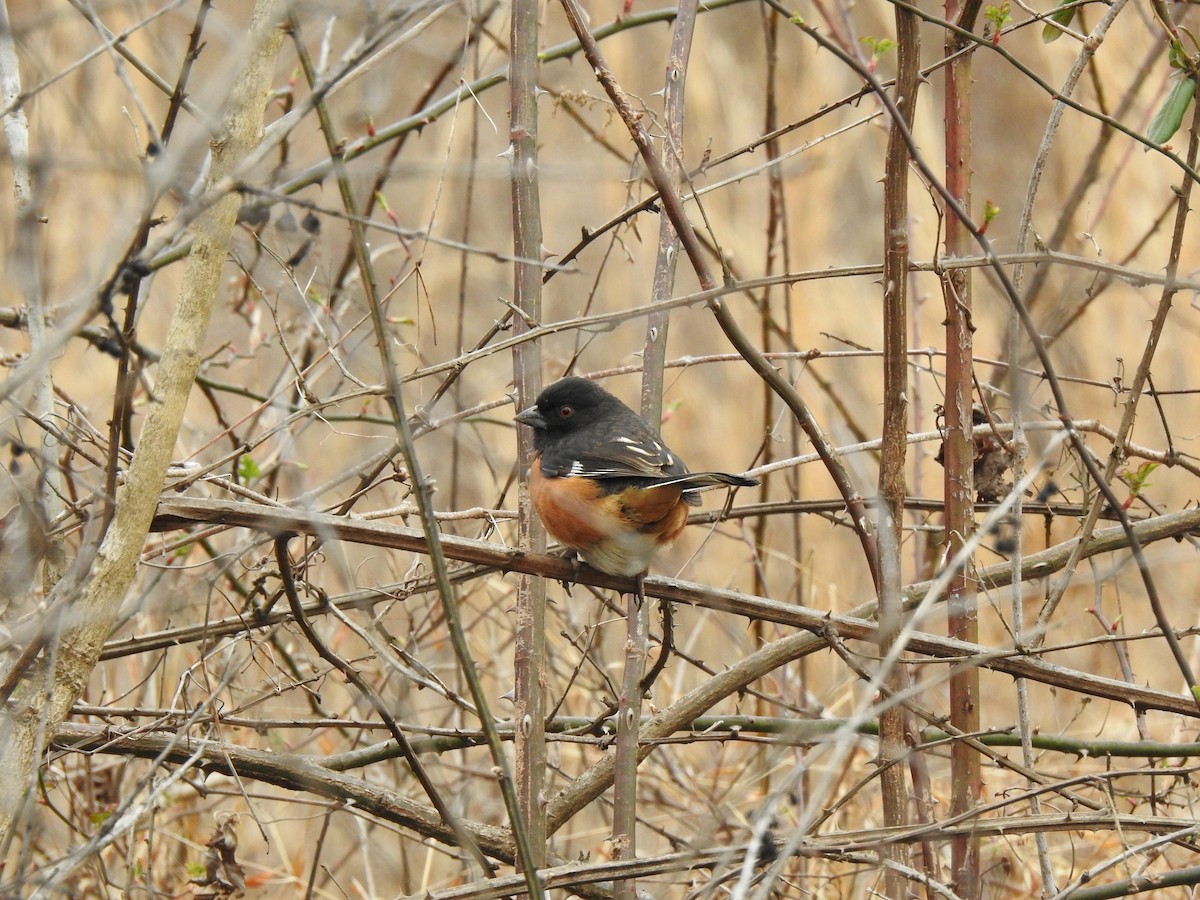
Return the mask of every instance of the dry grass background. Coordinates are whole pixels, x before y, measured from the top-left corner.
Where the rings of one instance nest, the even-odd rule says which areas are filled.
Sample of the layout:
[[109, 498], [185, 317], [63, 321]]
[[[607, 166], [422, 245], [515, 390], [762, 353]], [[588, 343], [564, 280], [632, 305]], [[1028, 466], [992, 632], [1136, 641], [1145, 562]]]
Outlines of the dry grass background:
[[[271, 205], [269, 223], [238, 229], [175, 458], [209, 473], [187, 483], [186, 495], [232, 500], [229, 482], [313, 512], [338, 509], [355, 491], [364, 462], [396, 440], [381, 397], [379, 360], [358, 275], [342, 273], [351, 242], [332, 177]], [[516, 482], [510, 353], [474, 358], [434, 404], [443, 374], [423, 370], [455, 359], [504, 316], [513, 290], [507, 84], [479, 87], [406, 137], [393, 162], [386, 142], [347, 165], [360, 205], [382, 177], [369, 238], [410, 411], [429, 425], [416, 443], [440, 512], [484, 508], [495, 516], [443, 521], [443, 532], [512, 546]], [[54, 744], [28, 814], [6, 848], [3, 891], [32, 892], [42, 872], [105, 828], [115, 810], [145, 802], [135, 822], [56, 885], [71, 896], [183, 896], [217, 824], [235, 819], [250, 897], [417, 897], [478, 877], [458, 850], [326, 795], [195, 769], [150, 803], [147, 788], [180, 760], [153, 766], [117, 738], [84, 754]], [[174, 247], [209, 144], [205, 123], [185, 111], [164, 159], [146, 163], [147, 120], [160, 127], [170, 99], [103, 42], [91, 18], [120, 35], [131, 55], [174, 84], [198, 8], [195, 2], [9, 2], [45, 224], [36, 227], [37, 259], [9, 257], [0, 307], [22, 306], [21, 272], [35, 266], [58, 328], [86, 309], [90, 328], [108, 327], [94, 307], [145, 217], [148, 179], [163, 189], [149, 207]], [[112, 643], [243, 616], [245, 628], [106, 658], [95, 670], [71, 722], [175, 737], [186, 758], [189, 736], [319, 760], [387, 740], [370, 706], [318, 657], [292, 622], [255, 628], [252, 609], [280, 593], [271, 540], [249, 529], [152, 534]], [[881, 827], [873, 738], [865, 734], [848, 747], [720, 726], [664, 744], [639, 769], [639, 855], [745, 844], [758, 815], [770, 808], [780, 844], [793, 835], [811, 792], [830, 783], [820, 848], [783, 864], [777, 896], [865, 897], [882, 885], [872, 852], [833, 853], [837, 833]], [[869, 94], [781, 137], [773, 171], [762, 148], [699, 173], [703, 212], [736, 278], [880, 264], [886, 120]], [[434, 728], [476, 733], [435, 593], [406, 588], [427, 571], [426, 556], [340, 541], [307, 542], [302, 578], [313, 597], [374, 596], [344, 617], [312, 617], [324, 640], [366, 677], [415, 740]], [[398, 4], [306, 2], [292, 6], [311, 54], [330, 67], [363, 35], [424, 25], [329, 96], [336, 136], [351, 146], [422, 107], [508, 65], [506, 8], [414, 7], [397, 26]], [[878, 438], [882, 414], [880, 355], [883, 334], [879, 274], [813, 278], [726, 301], [763, 349], [822, 350], [826, 358], [780, 361], [836, 446]], [[759, 535], [753, 517], [693, 528], [657, 562], [654, 573], [841, 613], [875, 597], [860, 545], [833, 503], [834, 515], [774, 514]], [[697, 468], [740, 471], [811, 449], [700, 303], [673, 311], [667, 359], [693, 361], [665, 371], [663, 436]], [[627, 135], [581, 55], [543, 64], [538, 171], [545, 245], [551, 262], [650, 191]], [[1084, 266], [1055, 265], [1034, 306], [1075, 416], [1115, 428], [1161, 292], [1158, 285], [1100, 278]], [[4, 506], [33, 493], [39, 471], [64, 465], [71, 511], [52, 523], [74, 556], [101, 495], [117, 360], [78, 335], [66, 340], [50, 366], [65, 445], [40, 459], [27, 386], [5, 391], [3, 430], [14, 448]], [[1093, 607], [1123, 636], [1134, 683], [1186, 695], [1179, 670], [1167, 653], [1127, 550], [1084, 561], [1048, 631], [1046, 659], [1078, 671], [1123, 679], [1117, 652]], [[742, 2], [700, 14], [687, 79], [686, 163], [719, 157], [762, 136], [769, 74], [762, 42], [767, 9]], [[1058, 251], [1158, 275], [1167, 261], [1179, 166], [1119, 133], [1110, 145]], [[1009, 252], [1052, 100], [998, 54], [976, 52], [974, 133], [977, 216], [985, 199], [1001, 208], [988, 233], [1000, 253]], [[561, 716], [598, 717], [619, 685], [626, 624], [612, 592], [550, 585], [545, 692]], [[1048, 895], [1151, 836], [1146, 829], [1049, 827], [982, 838], [986, 897]], [[598, 238], [545, 285], [544, 324], [648, 303], [659, 216], [643, 211]], [[1195, 461], [1199, 333], [1195, 300], [1200, 254], [1190, 221], [1179, 271], [1185, 280], [1152, 367], [1162, 413], [1144, 396], [1132, 441]], [[1192, 759], [1102, 758], [1038, 749], [1034, 768], [1115, 815], [1193, 819]], [[1130, 4], [1106, 38], [1076, 95], [1084, 106], [1109, 112], [1132, 93], [1124, 124], [1143, 132], [1167, 86], [1166, 44], [1148, 9]], [[779, 668], [709, 711], [804, 721], [849, 715], [872, 699], [845, 660], [829, 649]], [[687, 605], [676, 611], [674, 656], [646, 704], [650, 713], [793, 629]], [[460, 583], [456, 600], [497, 716], [511, 715], [515, 575], [496, 571]], [[860, 89], [862, 79], [782, 20], [774, 20], [779, 52], [772, 83], [778, 123], [796, 122]], [[541, 340], [545, 377], [623, 369], [603, 383], [635, 404], [644, 319], [608, 328], [570, 328]], [[909, 345], [934, 351], [912, 357], [909, 431], [934, 431], [944, 386], [941, 288], [936, 274], [912, 275]], [[1030, 732], [1087, 742], [1139, 739], [1130, 706], [1031, 682]], [[225, 3], [210, 11], [187, 98], [208, 115], [220, 110], [245, 49], [249, 4]], [[475, 822], [507, 822], [485, 747], [428, 752], [423, 759], [459, 814]], [[633, 26], [602, 41], [613, 72], [656, 121], [671, 25]], [[1049, 236], [1104, 124], [1068, 111], [1045, 168], [1032, 226]], [[1175, 627], [1196, 627], [1196, 550], [1190, 538], [1151, 544], [1145, 554]], [[270, 192], [329, 158], [311, 112], [247, 181]], [[611, 854], [611, 800], [605, 794], [551, 838], [557, 860], [603, 859]], [[139, 299], [137, 340], [151, 350], [163, 344], [185, 263], [169, 262], [146, 276]], [[1044, 45], [1036, 22], [1005, 33], [1001, 46], [1053, 86], [1062, 83], [1081, 46], [1070, 38]], [[740, 855], [708, 868], [681, 865], [638, 882], [653, 897], [728, 896]], [[891, 5], [818, 3], [798, 11], [817, 28], [876, 38], [893, 34]], [[980, 359], [1004, 359], [1008, 303], [985, 274], [976, 274], [975, 347]], [[906, 584], [938, 569], [941, 514], [913, 506], [901, 553]], [[1195, 505], [1195, 467], [1158, 468], [1130, 512], [1138, 517]], [[606, 742], [581, 734], [548, 742], [547, 794], [564, 789], [603, 754]], [[355, 499], [353, 511], [416, 527], [408, 485], [388, 467]], [[914, 128], [921, 152], [940, 172], [944, 131], [940, 72], [921, 87]], [[910, 179], [913, 260], [935, 259], [942, 235], [939, 206], [914, 174]], [[1096, 877], [1100, 882], [1194, 866], [1196, 854], [1183, 840], [1135, 854]], [[837, 500], [837, 491], [818, 462], [772, 475], [764, 499]], [[983, 728], [1014, 729], [1019, 721], [1013, 678], [982, 671]], [[909, 495], [940, 499], [943, 478], [934, 441], [909, 447]], [[284, 41], [268, 123], [308, 96], [293, 45]], [[393, 755], [346, 773], [425, 802], [402, 761]], [[1011, 648], [1009, 592], [981, 595], [981, 643]], [[1025, 553], [1077, 535], [1077, 515], [1025, 517]], [[1060, 447], [1038, 485], [1054, 479], [1063, 505], [1086, 500], [1079, 463]], [[945, 664], [919, 659], [911, 667], [928, 686], [914, 701], [937, 717], [946, 714]], [[950, 776], [944, 744], [923, 751], [935, 816], [945, 818]], [[1190, 717], [1148, 711], [1143, 736], [1180, 744], [1196, 739]], [[985, 803], [1022, 793], [1026, 778], [985, 761]], [[976, 370], [999, 414], [1011, 419], [1004, 369], [980, 362]], [[785, 202], [785, 241], [766, 246], [771, 171]], [[876, 491], [877, 450], [844, 458], [863, 495]], [[29, 337], [15, 326], [0, 332], [8, 372], [21, 373]], [[543, 47], [572, 38], [557, 3], [542, 9]], [[1054, 422], [1045, 383], [1031, 378], [1028, 420]], [[11, 630], [41, 614], [38, 589], [6, 610]], [[149, 363], [134, 395], [134, 435], [157, 374]], [[1047, 583], [1032, 579], [1023, 590], [1027, 621], [1037, 617]], [[1042, 830], [1057, 886], [1043, 885], [1033, 834]], [[941, 59], [942, 29], [924, 24], [924, 64]], [[1050, 792], [1041, 811], [1064, 818], [1087, 809]], [[618, 4], [590, 3], [592, 26], [613, 22]], [[969, 820], [1029, 813], [1023, 798]], [[674, 295], [696, 291], [696, 277], [681, 265]], [[18, 230], [9, 205], [0, 225], [8, 249]], [[872, 645], [850, 644], [863, 667], [874, 670]], [[1004, 561], [990, 535], [976, 562]], [[321, 225], [309, 248], [302, 221], [311, 210]], [[912, 867], [951, 882], [953, 874], [913, 858]], [[1092, 27], [1103, 10], [1086, 5], [1081, 27]], [[1091, 434], [1088, 447], [1106, 459], [1108, 442]], [[895, 52], [881, 56], [879, 75], [891, 77]], [[762, 340], [765, 307], [779, 330]], [[311, 365], [298, 394], [296, 361]], [[1049, 433], [1031, 432], [1034, 458]], [[921, 630], [944, 630], [938, 613]]]

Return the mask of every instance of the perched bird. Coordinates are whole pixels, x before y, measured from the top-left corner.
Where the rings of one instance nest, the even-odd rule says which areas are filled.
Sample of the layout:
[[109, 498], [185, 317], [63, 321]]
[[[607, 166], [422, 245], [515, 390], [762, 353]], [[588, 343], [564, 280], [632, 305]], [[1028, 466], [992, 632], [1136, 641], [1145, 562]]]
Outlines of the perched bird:
[[520, 412], [514, 420], [534, 429], [534, 456], [530, 478], [531, 499], [547, 531], [565, 546], [577, 552], [592, 567], [608, 574], [630, 576], [643, 574], [659, 548], [675, 539], [687, 523], [688, 507], [700, 505], [699, 488], [712, 485], [755, 486], [757, 479], [719, 472], [689, 473], [683, 461], [662, 443], [657, 430], [616, 397], [588, 380], [569, 376], [544, 389], [533, 406]]

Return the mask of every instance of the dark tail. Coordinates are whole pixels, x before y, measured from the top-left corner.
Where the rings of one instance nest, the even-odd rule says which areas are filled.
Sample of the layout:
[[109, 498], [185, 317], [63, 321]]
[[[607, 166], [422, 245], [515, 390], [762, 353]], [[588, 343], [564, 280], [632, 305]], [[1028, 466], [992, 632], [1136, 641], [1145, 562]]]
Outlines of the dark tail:
[[760, 483], [757, 479], [727, 473], [715, 472], [702, 472], [700, 473], [690, 473], [665, 481], [664, 483], [681, 485], [683, 490], [682, 498], [689, 506], [698, 506], [702, 503], [697, 489], [708, 486], [723, 485], [733, 487], [751, 487]]
[[656, 484], [665, 485], [674, 484], [681, 485], [685, 491], [710, 486], [723, 485], [733, 487], [751, 487], [760, 484], [757, 479], [740, 475], [718, 472], [699, 472], [697, 473], [687, 473], [682, 475], [656, 480]]

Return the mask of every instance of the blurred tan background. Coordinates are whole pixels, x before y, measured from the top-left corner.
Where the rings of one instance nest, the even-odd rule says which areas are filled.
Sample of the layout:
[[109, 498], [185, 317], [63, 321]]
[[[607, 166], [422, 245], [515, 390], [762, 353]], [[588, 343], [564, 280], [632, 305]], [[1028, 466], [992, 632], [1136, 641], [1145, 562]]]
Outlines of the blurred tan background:
[[[513, 290], [507, 82], [477, 88], [406, 135], [394, 161], [387, 142], [347, 164], [360, 206], [382, 177], [369, 238], [408, 402], [434, 426], [417, 441], [439, 511], [515, 507], [512, 357], [504, 351], [472, 361], [437, 405], [427, 405], [444, 376], [422, 370], [454, 359], [505, 315]], [[332, 177], [274, 203], [258, 232], [241, 226], [201, 369], [210, 385], [194, 392], [177, 459], [233, 475], [251, 489], [319, 510], [337, 508], [356, 487], [345, 474], [394, 441], [376, 386], [383, 380], [357, 275], [341, 276], [351, 240]], [[10, 2], [44, 213], [36, 260], [8, 258], [0, 306], [20, 307], [19, 268], [34, 265], [58, 322], [91, 307], [132, 243], [145, 209], [162, 218], [149, 246], [166, 254], [187, 236], [177, 217], [200, 178], [209, 132], [186, 110], [164, 159], [146, 162], [147, 121], [160, 128], [169, 98], [109, 46], [78, 4]], [[709, 233], [739, 279], [880, 264], [884, 120], [870, 95], [779, 138], [785, 240], [767, 261], [768, 174], [764, 147], [693, 175]], [[357, 143], [508, 64], [507, 11], [466, 8], [308, 2], [295, 5], [302, 40], [327, 71], [364, 36], [424, 28], [362, 68], [328, 97], [339, 140]], [[543, 65], [538, 172], [548, 262], [649, 194], [631, 144], [581, 55]], [[883, 340], [879, 274], [808, 279], [771, 291], [765, 307], [798, 349], [835, 354], [827, 359], [780, 361], [837, 447], [880, 436], [881, 358], [873, 352]], [[663, 437], [696, 469], [747, 470], [760, 462], [765, 440], [776, 460], [812, 450], [793, 440], [789, 416], [742, 361], [707, 359], [733, 351], [701, 304], [672, 313], [668, 358], [696, 360], [665, 373]], [[756, 565], [767, 597], [842, 612], [874, 596], [854, 533], [822, 516], [774, 516], [757, 547], [752, 519], [692, 529], [656, 563], [655, 573], [752, 592]], [[104, 662], [87, 700], [167, 708], [195, 691], [217, 690], [226, 708], [275, 719], [313, 714], [312, 689], [330, 714], [370, 717], [340, 683], [298, 688], [310, 657], [289, 632]], [[1050, 344], [1074, 417], [1114, 428], [1161, 289], [1062, 264], [1030, 303]], [[671, 848], [675, 836], [698, 845], [745, 838], [747, 820], [772, 776], [800, 761], [822, 775], [820, 752], [714, 743], [680, 748], [647, 772], [647, 853]], [[740, 2], [699, 16], [687, 80], [686, 165], [720, 157], [762, 136], [767, 77], [763, 8]], [[1166, 266], [1179, 167], [1116, 134], [1057, 251], [1158, 276]], [[1010, 253], [1052, 100], [997, 53], [975, 53], [975, 216], [987, 200], [1001, 209], [987, 233], [999, 253]], [[152, 562], [129, 601], [125, 636], [234, 615], [246, 602], [233, 587], [270, 574], [269, 544], [247, 533]], [[181, 792], [159, 860], [194, 861], [215, 811], [251, 812], [266, 828], [242, 824], [243, 855], [261, 876], [260, 896], [287, 896], [305, 878], [322, 817], [283, 796], [250, 802]], [[643, 211], [595, 240], [545, 286], [543, 323], [649, 303], [659, 216]], [[1082, 565], [1047, 637], [1053, 662], [1119, 679], [1119, 663], [1091, 607], [1135, 637], [1155, 625], [1127, 553]], [[587, 591], [550, 585], [551, 703], [566, 693], [563, 714], [597, 716], [618, 673], [625, 624]], [[1075, 98], [1110, 115], [1129, 96], [1122, 123], [1144, 131], [1170, 75], [1159, 30], [1142, 6], [1129, 6], [1105, 39]], [[369, 819], [335, 815], [322, 856], [362, 896], [388, 897], [450, 883], [455, 869]], [[1194, 289], [1180, 292], [1152, 368], [1162, 410], [1143, 397], [1133, 442], [1160, 452], [1169, 448], [1195, 459], [1198, 332]], [[698, 663], [673, 662], [652, 695], [658, 708], [785, 630], [687, 608], [677, 613], [676, 645]], [[859, 90], [860, 78], [780, 22], [774, 87], [779, 125], [807, 118]], [[828, 651], [780, 670], [757, 688], [779, 706], [735, 696], [716, 711], [837, 717], [849, 711], [861, 685]], [[85, 7], [143, 63], [173, 85], [195, 16], [195, 3], [107, 2]], [[943, 388], [943, 304], [936, 274], [913, 274], [909, 345], [936, 352], [912, 357], [909, 430], [934, 431]], [[51, 368], [64, 423], [106, 434], [117, 362], [82, 338], [68, 340]], [[459, 595], [474, 647], [497, 698], [511, 690], [513, 577], [497, 574], [467, 583]], [[541, 341], [545, 379], [640, 366], [643, 319], [606, 329], [569, 329]], [[656, 132], [670, 23], [633, 26], [601, 42], [613, 70]], [[221, 3], [209, 13], [187, 99], [216, 116], [244, 45], [250, 4]], [[1048, 238], [1104, 125], [1068, 109], [1044, 169], [1031, 224]], [[360, 615], [462, 692], [444, 638], [436, 597], [419, 594]], [[312, 584], [332, 595], [396, 584], [425, 569], [422, 558], [336, 543], [312, 563]], [[1074, 737], [1137, 738], [1131, 710], [1031, 685], [1035, 729]], [[1192, 543], [1167, 541], [1146, 551], [1176, 626], [1194, 627], [1198, 584]], [[329, 158], [311, 112], [255, 172], [254, 189], [274, 192]], [[1061, 85], [1080, 47], [1070, 38], [1046, 45], [1036, 23], [1004, 34], [1001, 46], [1051, 86]], [[447, 728], [462, 721], [454, 703], [366, 660], [406, 721]], [[329, 754], [384, 734], [242, 727], [225, 736], [239, 744]], [[818, 28], [841, 28], [850, 50], [869, 56], [859, 37], [889, 37], [895, 29], [885, 2], [800, 10]], [[148, 349], [161, 346], [184, 264], [173, 261], [147, 277], [139, 303], [137, 337]], [[976, 356], [1003, 360], [1009, 307], [983, 272], [975, 274]], [[476, 749], [430, 761], [438, 779], [461, 788], [472, 819], [504, 820], [495, 797], [468, 789], [488, 758]], [[932, 71], [918, 98], [915, 135], [934, 172], [943, 171], [942, 75]], [[906, 582], [928, 577], [940, 560], [939, 514], [913, 512], [903, 554]], [[912, 259], [926, 263], [941, 252], [942, 221], [929, 189], [911, 175]], [[817, 462], [769, 480], [766, 499], [836, 500], [833, 484]], [[1178, 692], [1181, 677], [1158, 640], [1128, 643], [1135, 681]], [[1199, 493], [1191, 473], [1160, 467], [1144, 492], [1155, 510], [1184, 509]], [[943, 495], [936, 441], [910, 446], [909, 494], [937, 500]], [[605, 853], [605, 808], [555, 838], [562, 857]], [[1037, 876], [1018, 838], [990, 850], [1006, 866], [998, 892], [1021, 897]], [[1016, 717], [1012, 679], [984, 672], [985, 728], [1011, 727]], [[291, 44], [285, 41], [272, 120], [309, 96]], [[762, 292], [725, 299], [763, 349], [786, 350], [778, 331], [763, 340]], [[1010, 648], [1008, 595], [980, 598], [984, 643]], [[359, 515], [409, 504], [408, 488], [383, 476], [353, 505]], [[552, 744], [554, 791], [600, 752], [595, 746]], [[24, 414], [25, 388], [6, 399], [2, 433], [30, 447], [41, 439]], [[1062, 502], [1082, 502], [1080, 466], [1059, 450], [1049, 466]], [[1025, 521], [1026, 553], [1072, 536], [1077, 520]], [[445, 531], [513, 543], [511, 519], [445, 521]], [[69, 460], [72, 499], [85, 500], [103, 487], [102, 472], [76, 453]], [[982, 362], [976, 372], [1004, 420], [1013, 417], [1003, 370]], [[877, 453], [856, 452], [845, 461], [865, 498], [875, 494]], [[869, 789], [848, 801], [845, 827], [877, 823]], [[851, 875], [807, 887], [815, 896], [861, 896], [862, 882]], [[7, 327], [0, 341], [9, 372], [18, 372], [28, 337]], [[1027, 420], [1054, 421], [1045, 385], [1032, 377]], [[571, 37], [556, 3], [542, 14], [545, 48]], [[295, 415], [299, 359], [311, 397], [347, 399]], [[1153, 737], [1194, 736], [1176, 716], [1149, 714]], [[1200, 253], [1190, 222], [1178, 274], [1195, 283]], [[1114, 849], [1098, 837], [1073, 845], [1076, 868]], [[603, 383], [636, 407], [640, 380], [634, 371]], [[923, 26], [923, 62], [941, 60], [942, 29]], [[870, 764], [873, 747], [864, 741], [842, 783], [852, 785]], [[621, 9], [612, 1], [588, 4], [593, 27], [612, 22]], [[370, 656], [356, 637], [326, 624], [346, 655]], [[1046, 585], [1026, 585], [1026, 618], [1036, 618]], [[136, 401], [135, 432], [156, 372], [149, 367]], [[696, 291], [695, 276], [681, 264], [674, 295]], [[237, 447], [250, 441], [255, 471], [237, 470]], [[6, 199], [0, 237], [11, 248], [15, 223]], [[935, 714], [946, 712], [943, 688], [920, 698]], [[591, 641], [601, 672], [580, 662], [580, 647]], [[1016, 778], [989, 772], [989, 796]], [[310, 211], [320, 224], [310, 246], [302, 221]], [[1046, 769], [1062, 775], [1076, 760], [1049, 758]], [[655, 896], [685, 896], [677, 883], [655, 887]], [[1110, 445], [1094, 434], [1087, 442], [1103, 460]], [[893, 74], [894, 52], [878, 61], [882, 78]], [[230, 498], [201, 481], [192, 493]], [[985, 546], [981, 565], [1004, 558]]]

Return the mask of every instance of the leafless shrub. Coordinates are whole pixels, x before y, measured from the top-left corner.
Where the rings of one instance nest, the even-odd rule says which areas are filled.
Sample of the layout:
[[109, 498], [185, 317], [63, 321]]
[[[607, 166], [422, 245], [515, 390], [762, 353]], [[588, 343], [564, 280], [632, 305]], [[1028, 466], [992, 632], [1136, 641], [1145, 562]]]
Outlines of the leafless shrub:
[[[2, 896], [500, 897], [526, 892], [593, 897], [1102, 897], [1150, 889], [1181, 898], [1197, 882], [1195, 809], [1197, 441], [1200, 258], [1190, 213], [1197, 170], [1195, 5], [926, 6], [720, 1], [674, 7], [397, 3], [66, 2], [3, 7], [0, 58], [8, 207], [0, 343], [6, 476], [0, 490]], [[693, 467], [755, 473], [762, 487], [716, 496], [646, 579], [646, 603], [623, 599], [634, 585], [549, 554], [523, 488], [529, 452], [510, 417], [542, 384], [568, 372], [591, 375], [644, 409]]]

